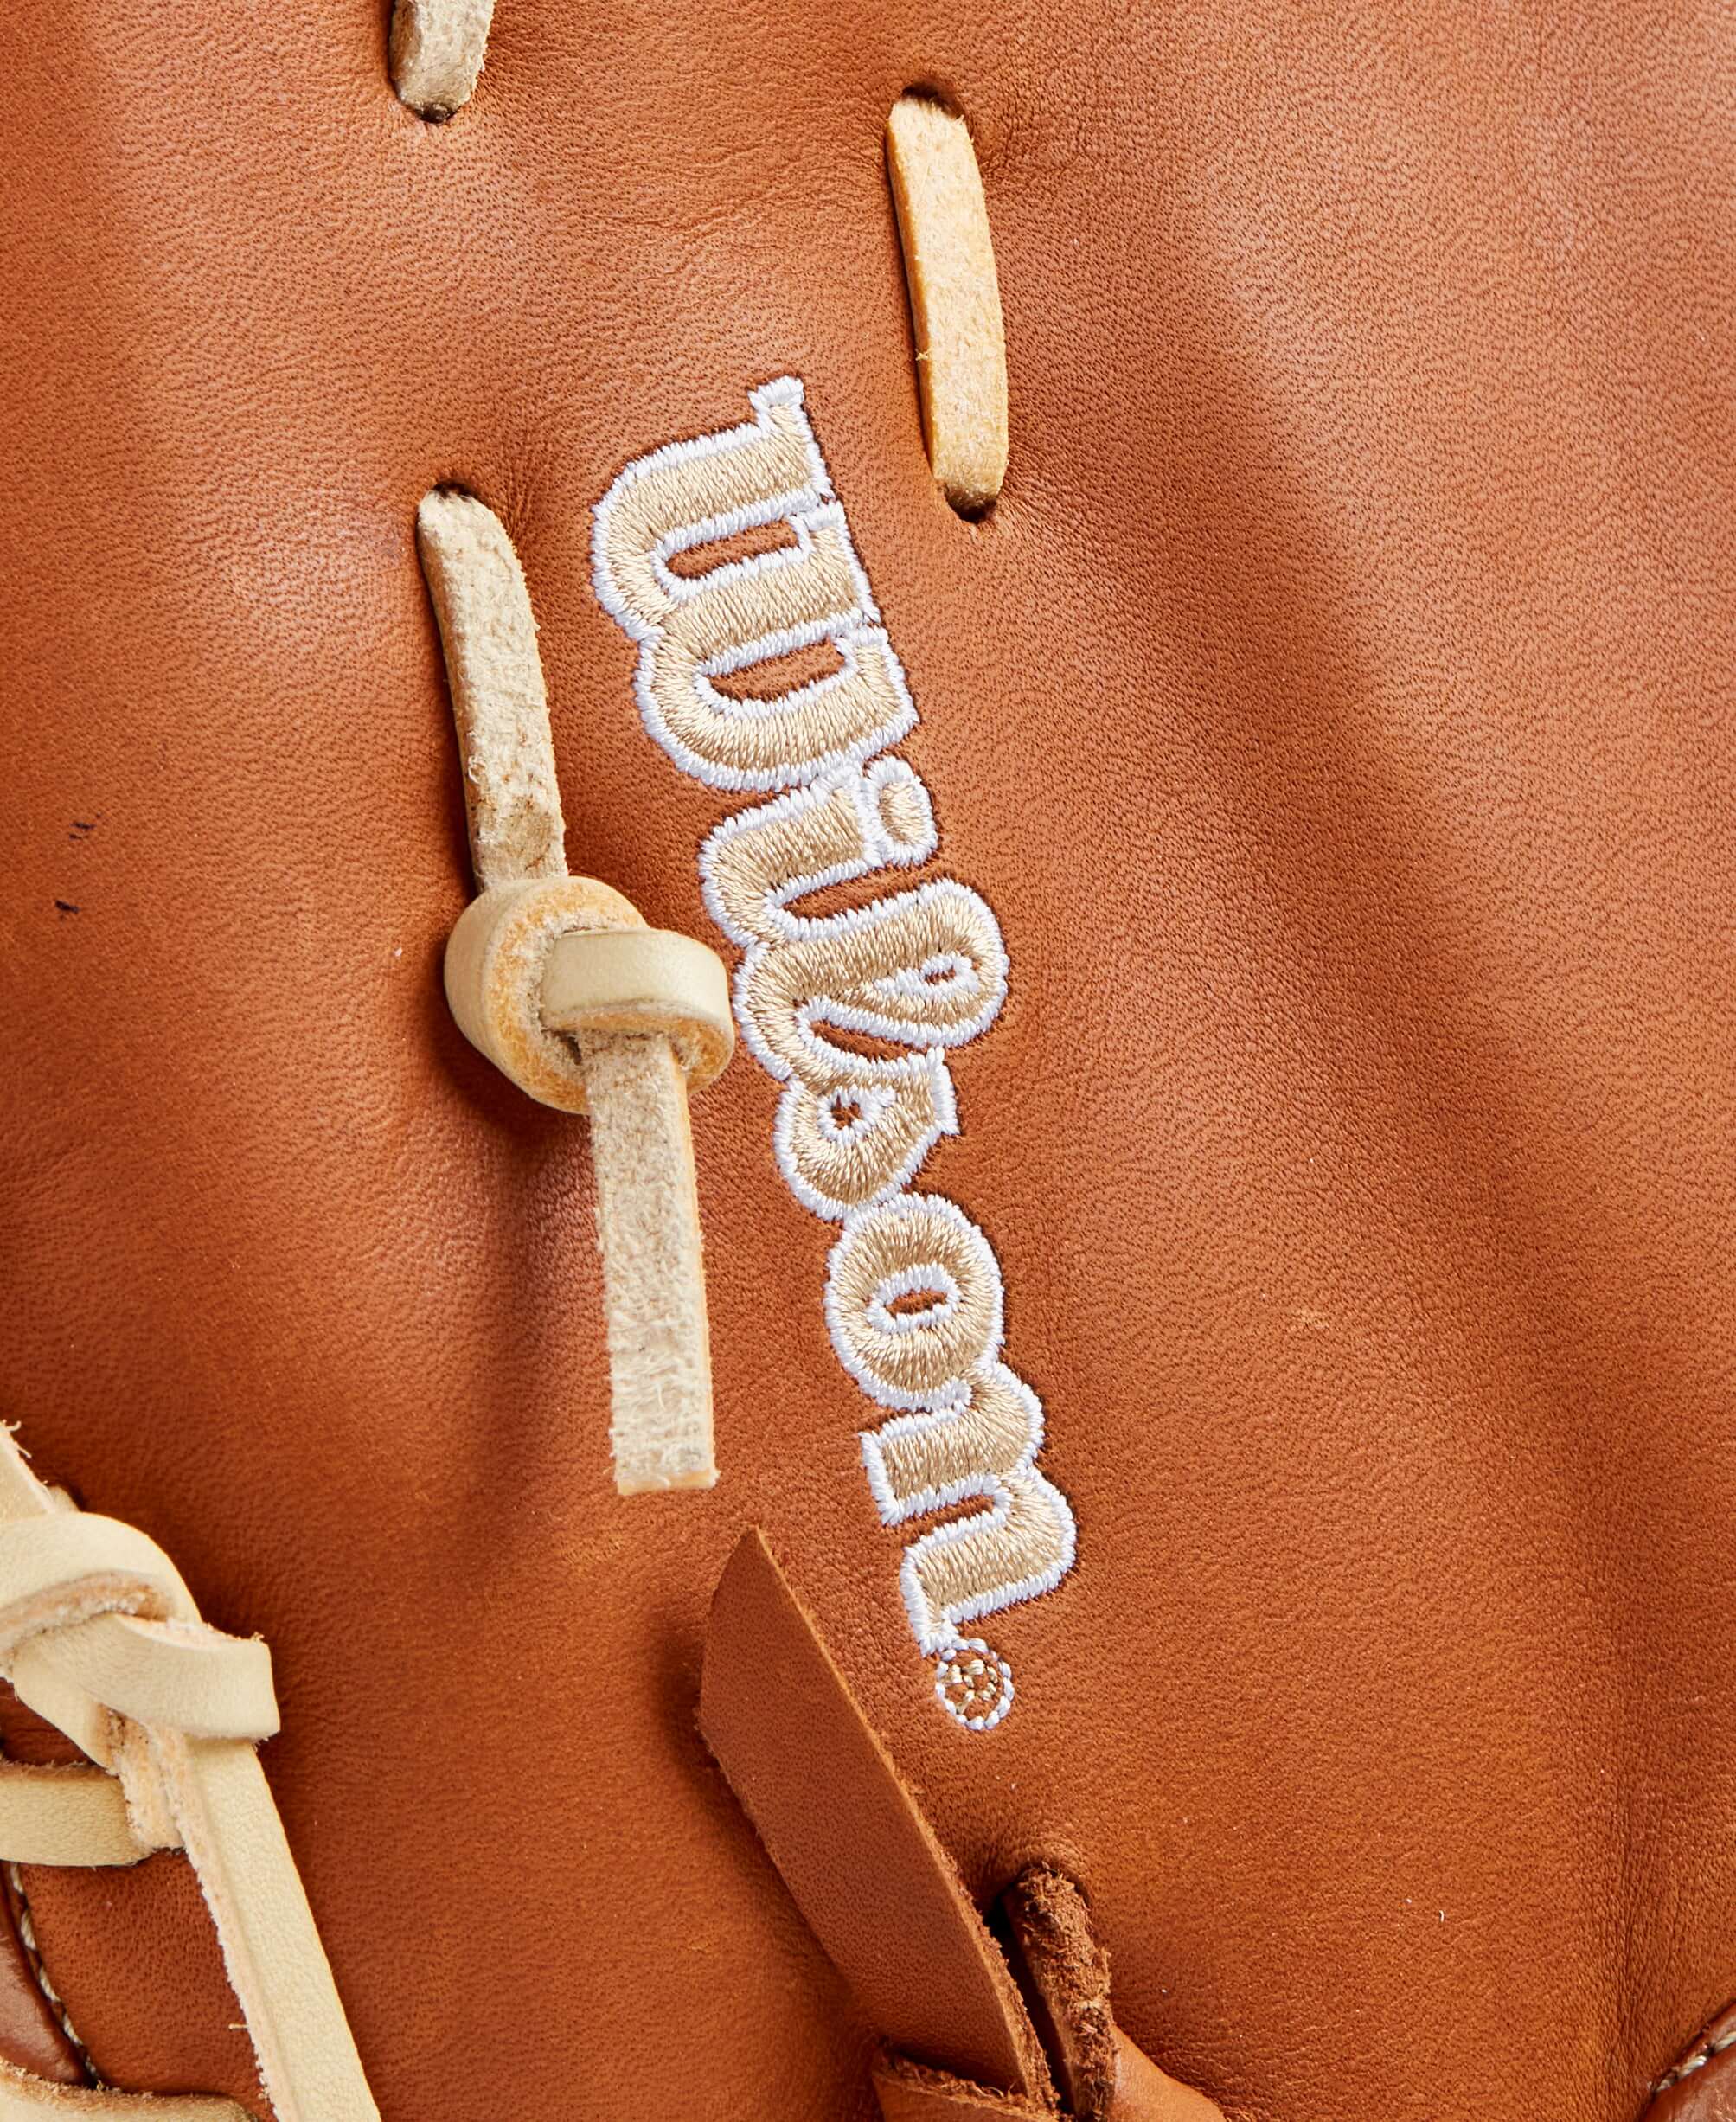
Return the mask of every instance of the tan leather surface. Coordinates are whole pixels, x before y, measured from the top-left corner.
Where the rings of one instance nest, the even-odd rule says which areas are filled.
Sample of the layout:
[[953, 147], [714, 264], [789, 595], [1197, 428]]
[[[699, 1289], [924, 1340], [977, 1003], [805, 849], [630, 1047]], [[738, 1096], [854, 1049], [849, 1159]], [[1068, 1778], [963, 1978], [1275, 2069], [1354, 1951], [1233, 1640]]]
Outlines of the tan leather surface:
[[1076, 1884], [1048, 1866], [1031, 1867], [1003, 1895], [999, 1912], [1015, 1957], [1012, 1967], [963, 1890], [955, 1869], [878, 1737], [871, 1730], [806, 1610], [757, 1529], [743, 1535], [720, 1580], [706, 1634], [699, 1726], [798, 1907], [887, 2047], [874, 2078], [884, 2122], [931, 2112], [1053, 2114], [1060, 2103], [1077, 2122], [1223, 2122], [1213, 2102], [1169, 2079], [1119, 2031], [1112, 2014], [1109, 1967]]
[[[1307, 9], [1214, 0], [1106, 14], [1019, 0], [897, 0], [883, 8], [501, 5], [475, 99], [431, 130], [392, 96], [381, 7], [67, 3], [7, 16], [5, 797], [5, 1406], [42, 1468], [162, 1542], [214, 1624], [269, 1638], [285, 1726], [264, 1758], [386, 2112], [465, 2122], [477, 2093], [522, 2115], [867, 2118], [868, 2042], [691, 1728], [706, 1600], [742, 1526], [763, 1523], [974, 1891], [1054, 1854], [1088, 1888], [1128, 2031], [1242, 2122], [1496, 2115], [1507, 2122], [1623, 2122], [1736, 1978], [1733, 1609], [1732, 708], [1734, 28], [1712, 4]], [[705, 935], [694, 849], [727, 807], [663, 760], [631, 705], [631, 651], [588, 587], [588, 509], [630, 457], [744, 417], [748, 388], [796, 372], [923, 720], [902, 747], [934, 792], [946, 863], [995, 906], [1013, 966], [1003, 1017], [955, 1066], [962, 1126], [926, 1173], [994, 1235], [1021, 1367], [1047, 1402], [1046, 1466], [1078, 1514], [1078, 1566], [1057, 1592], [995, 1619], [1020, 1690], [1004, 1727], [974, 1738], [936, 1710], [856, 1453], [863, 1408], [821, 1321], [826, 1228], [792, 1203], [771, 1164], [772, 1085], [739, 1065], [695, 1108], [725, 1484], [705, 1497], [615, 1497], [586, 1145], [466, 1048], [440, 996], [439, 952], [468, 892], [463, 810], [413, 519], [436, 480], [467, 483], [507, 522], [537, 607], [574, 865], [625, 891], [652, 924]], [[891, 100], [914, 81], [956, 97], [981, 159], [1007, 319], [1013, 458], [993, 521], [961, 523], [925, 463], [881, 136]], [[251, 2066], [181, 1866], [29, 1882], [54, 1977], [106, 2076], [250, 2095]]]
[[1644, 2122], [1736, 2122], [1736, 2005], [1723, 2010], [1699, 2035], [1667, 2075], [1668, 2080], [1646, 2110]]
[[[1056, 2111], [937, 2073], [882, 2058], [874, 2066], [874, 2082], [882, 2122], [1039, 2122]], [[1168, 2077], [1122, 2035], [1118, 2035], [1123, 2062], [1111, 2106], [1103, 2112], [1104, 2122], [1221, 2122], [1221, 2111], [1202, 2095]]]
[[791, 1894], [878, 2035], [903, 2057], [1008, 2093], [1048, 2100], [1048, 2074], [1034, 2029], [1007, 1965], [945, 1854], [758, 1529], [741, 1537], [716, 1588], [706, 1636], [698, 1725]]
[[1115, 2034], [1118, 2068], [1111, 2097], [1105, 2112], [1105, 2122], [1223, 2122], [1222, 2109], [1196, 2089], [1177, 2083], [1117, 2028]]

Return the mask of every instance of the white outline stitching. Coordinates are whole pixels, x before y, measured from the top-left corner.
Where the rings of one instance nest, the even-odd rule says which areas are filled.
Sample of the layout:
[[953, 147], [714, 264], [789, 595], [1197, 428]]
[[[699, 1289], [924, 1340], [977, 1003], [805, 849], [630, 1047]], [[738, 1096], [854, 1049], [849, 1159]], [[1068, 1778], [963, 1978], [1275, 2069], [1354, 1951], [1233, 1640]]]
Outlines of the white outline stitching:
[[[990, 1505], [906, 1543], [900, 1574], [913, 1635], [938, 1662], [934, 1691], [943, 1708], [970, 1730], [1000, 1723], [1015, 1696], [1010, 1667], [981, 1639], [962, 1636], [962, 1625], [1054, 1588], [1073, 1565], [1077, 1526], [1065, 1497], [1034, 1465], [1045, 1434], [1037, 1394], [1001, 1360], [1005, 1292], [994, 1246], [954, 1202], [906, 1191], [938, 1138], [958, 1132], [946, 1048], [969, 1042], [998, 1016], [1009, 978], [1006, 950], [993, 912], [979, 893], [946, 876], [835, 914], [801, 915], [791, 902], [882, 869], [926, 861], [938, 845], [931, 793], [906, 760], [885, 754], [918, 718], [805, 412], [801, 381], [786, 375], [749, 393], [753, 418], [730, 429], [665, 445], [624, 467], [595, 509], [593, 580], [601, 605], [639, 646], [633, 689], [646, 730], [682, 770], [725, 792], [788, 792], [726, 818], [706, 837], [698, 864], [704, 903], [721, 930], [744, 951], [733, 988], [745, 1042], [771, 1076], [784, 1086], [772, 1129], [774, 1158], [795, 1199], [818, 1216], [841, 1224], [829, 1256], [823, 1305], [829, 1332], [842, 1367], [873, 1401], [902, 1411], [859, 1440], [875, 1510], [888, 1526], [981, 1497]], [[609, 535], [618, 503], [644, 478], [671, 467], [755, 445], [772, 433], [776, 408], [790, 408], [798, 421], [808, 483], [676, 528], [660, 535], [647, 555], [652, 581], [675, 606], [776, 568], [803, 565], [821, 530], [835, 530], [856, 593], [850, 610], [731, 646], [695, 664], [692, 690], [721, 721], [748, 725], [797, 713], [849, 682], [866, 644], [881, 651], [896, 704], [879, 727], [817, 757], [738, 768], [699, 755], [669, 726], [652, 686], [662, 625], [630, 608], [612, 573]], [[962, 1235], [967, 1255], [988, 1282], [988, 1312], [981, 1345], [965, 1374], [932, 1391], [908, 1391], [874, 1374], [858, 1353], [843, 1320], [836, 1279], [870, 1221], [938, 1215]], [[753, 1008], [754, 990], [781, 948], [846, 938], [913, 913], [956, 908], [954, 933], [972, 934], [972, 915], [987, 945], [979, 954], [941, 948], [919, 964], [858, 979], [854, 1003], [817, 993], [788, 1009], [794, 1057], [772, 1048]], [[766, 886], [745, 926], [731, 914], [720, 871], [733, 839], [784, 826], [847, 792], [855, 811], [858, 852]], [[970, 1470], [947, 1483], [900, 1495], [887, 1466], [887, 1446], [958, 1421], [971, 1406], [974, 1388], [1009, 1393], [1024, 1418], [1023, 1444], [1006, 1467]], [[1022, 1498], [1053, 1533], [1057, 1552], [1043, 1568], [945, 1603], [937, 1612], [922, 1582], [926, 1559], [970, 1539], [993, 1541]], [[873, 1196], [850, 1204], [824, 1194], [799, 1164], [797, 1126], [811, 1120], [813, 1138], [838, 1152], [895, 1124], [901, 1085], [923, 1084], [932, 1117]], [[894, 1343], [956, 1320], [964, 1304], [964, 1286], [941, 1260], [919, 1261], [880, 1278], [860, 1309], [871, 1330]], [[839, 671], [766, 698], [723, 693], [710, 681], [829, 641], [839, 652]], [[788, 524], [795, 542], [693, 574], [676, 574], [668, 562], [677, 555], [778, 522]], [[973, 1718], [949, 1696], [958, 1653], [985, 1660], [1000, 1676], [992, 1708]], [[867, 1054], [819, 1035], [820, 1026], [911, 1048], [900, 1055]], [[900, 1004], [964, 1001], [964, 1015], [939, 1025]], [[900, 832], [886, 812], [894, 788], [914, 803], [914, 832]], [[914, 1313], [894, 1314], [890, 1304], [923, 1290], [941, 1292], [938, 1302]], [[997, 1449], [1021, 1443], [1016, 1421]], [[855, 1117], [838, 1122], [834, 1107], [852, 1105]]]
[[[998, 1357], [1004, 1331], [1004, 1291], [998, 1258], [987, 1237], [955, 1202], [942, 1195], [899, 1193], [868, 1204], [847, 1215], [829, 1257], [823, 1310], [833, 1345], [841, 1364], [870, 1398], [892, 1409], [926, 1411], [957, 1406], [969, 1395], [969, 1377], [975, 1370]], [[885, 1221], [932, 1217], [956, 1227], [990, 1285], [989, 1317], [983, 1344], [965, 1374], [933, 1390], [910, 1390], [891, 1384], [874, 1372], [853, 1345], [842, 1313], [837, 1285], [839, 1273], [864, 1229]], [[923, 1264], [919, 1273], [953, 1279], [938, 1260]], [[924, 1314], [914, 1324], [932, 1330], [935, 1323]]]
[[[624, 468], [594, 510], [592, 580], [599, 602], [641, 650], [634, 677], [635, 696], [647, 730], [683, 771], [709, 785], [727, 791], [768, 791], [805, 784], [840, 765], [862, 762], [885, 750], [914, 727], [917, 716], [900, 659], [892, 649], [806, 416], [800, 380], [787, 375], [748, 394], [755, 417], [730, 431], [669, 444]], [[708, 702], [732, 720], [748, 722], [799, 709], [844, 684], [857, 669], [861, 645], [882, 647], [896, 708], [875, 729], [816, 759], [758, 768], [728, 766], [696, 753], [667, 723], [653, 689], [656, 650], [664, 629], [631, 607], [617, 584], [609, 559], [609, 534], [620, 497], [652, 472], [749, 446], [769, 433], [771, 412], [777, 406], [789, 407], [800, 419], [812, 476], [810, 484], [682, 527], [659, 539], [650, 555], [654, 579], [677, 606], [727, 587], [730, 583], [801, 563], [810, 556], [816, 531], [835, 526], [857, 593], [854, 607], [831, 619], [768, 636], [700, 664], [700, 681], [830, 639], [843, 658], [842, 669], [770, 701], [741, 701], [705, 685]], [[689, 577], [676, 576], [666, 566], [671, 555], [780, 521], [788, 522], [798, 542]]]

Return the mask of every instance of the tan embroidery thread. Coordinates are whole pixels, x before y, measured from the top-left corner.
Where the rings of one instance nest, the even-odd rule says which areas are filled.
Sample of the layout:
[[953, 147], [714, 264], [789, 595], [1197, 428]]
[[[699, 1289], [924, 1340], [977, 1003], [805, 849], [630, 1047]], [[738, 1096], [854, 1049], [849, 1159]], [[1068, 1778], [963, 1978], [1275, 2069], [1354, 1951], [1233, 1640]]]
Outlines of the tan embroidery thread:
[[[1006, 994], [1008, 963], [996, 918], [980, 894], [950, 877], [933, 878], [836, 914], [802, 914], [798, 903], [825, 887], [927, 862], [938, 847], [932, 798], [909, 763], [887, 753], [916, 720], [902, 669], [885, 632], [792, 377], [753, 391], [744, 425], [665, 446], [625, 467], [596, 510], [593, 557], [599, 598], [640, 649], [635, 689], [647, 729], [684, 771], [721, 790], [788, 791], [724, 820], [700, 850], [707, 906], [743, 953], [735, 979], [735, 1009], [746, 1041], [782, 1090], [772, 1138], [779, 1169], [799, 1202], [842, 1228], [828, 1260], [825, 1313], [840, 1362], [890, 1417], [861, 1439], [869, 1486], [882, 1520], [893, 1525], [980, 1499], [987, 1506], [932, 1528], [906, 1546], [900, 1580], [913, 1635], [935, 1664], [937, 1698], [969, 1730], [992, 1728], [1012, 1706], [1011, 1669], [964, 1625], [1054, 1587], [1073, 1564], [1076, 1540], [1071, 1507], [1035, 1465], [1043, 1431], [1038, 1396], [1002, 1359], [1003, 1297], [1000, 1265], [988, 1240], [954, 1202], [911, 1188], [933, 1143], [958, 1126], [947, 1053], [987, 1029]], [[824, 643], [836, 653], [836, 671], [759, 693], [743, 690], [743, 676]], [[791, 541], [695, 571], [701, 548], [776, 526]]]
[[[751, 394], [755, 417], [738, 429], [669, 446], [626, 468], [596, 510], [594, 578], [601, 601], [641, 649], [635, 688], [647, 728], [683, 770], [718, 788], [764, 791], [802, 784], [835, 764], [871, 757], [903, 735], [916, 720], [901, 670], [884, 632], [802, 407], [800, 386], [786, 378]], [[725, 693], [710, 682], [823, 643], [837, 651], [839, 670], [767, 699]], [[772, 523], [788, 524], [794, 544], [693, 574], [676, 574], [669, 563], [676, 555]]]

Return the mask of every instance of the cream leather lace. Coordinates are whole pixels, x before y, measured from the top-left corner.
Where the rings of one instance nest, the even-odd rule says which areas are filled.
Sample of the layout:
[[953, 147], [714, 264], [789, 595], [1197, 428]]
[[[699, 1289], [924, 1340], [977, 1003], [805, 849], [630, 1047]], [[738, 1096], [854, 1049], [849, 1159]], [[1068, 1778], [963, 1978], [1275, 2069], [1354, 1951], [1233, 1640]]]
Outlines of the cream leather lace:
[[445, 959], [446, 991], [457, 1021], [471, 1042], [533, 1099], [589, 1116], [612, 1383], [612, 1439], [617, 1484], [622, 1492], [710, 1486], [716, 1478], [702, 1244], [687, 1099], [725, 1067], [735, 1042], [727, 972], [714, 952], [685, 935], [650, 930], [632, 904], [604, 883], [569, 875], [548, 706], [528, 588], [505, 529], [482, 503], [458, 490], [435, 490], [420, 507], [418, 541], [439, 624], [463, 765], [473, 865], [481, 894], [456, 924]]
[[[205, 1624], [173, 1564], [146, 1535], [114, 1520], [80, 1511], [35, 1478], [10, 1434], [0, 1430], [0, 1670], [25, 1704], [73, 1739], [92, 1766], [46, 1769], [0, 1763], [0, 1860], [16, 1864], [130, 1865], [158, 1849], [183, 1849], [199, 1879], [279, 2122], [375, 2122], [375, 2110], [283, 1829], [253, 1748], [279, 1727], [267, 1647], [260, 1641], [234, 1638]], [[67, 2091], [10, 2068], [0, 2071], [0, 2120], [67, 2112], [180, 2122], [243, 2122], [234, 2102], [205, 2098], [165, 2103], [111, 2090]]]

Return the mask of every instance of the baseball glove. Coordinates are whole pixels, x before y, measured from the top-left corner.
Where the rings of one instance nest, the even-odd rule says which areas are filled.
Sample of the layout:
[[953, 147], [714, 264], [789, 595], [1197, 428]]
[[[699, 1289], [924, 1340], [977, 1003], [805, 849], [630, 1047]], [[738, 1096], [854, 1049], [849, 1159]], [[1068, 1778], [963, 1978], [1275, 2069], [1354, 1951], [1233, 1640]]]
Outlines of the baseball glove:
[[1733, 1067], [1736, 18], [1705, 0], [793, 3], [491, 0], [64, 0], [9, 13], [6, 187], [5, 1401], [0, 1455], [0, 2122], [1638, 2122], [1736, 2116], [1736, 1077]]

